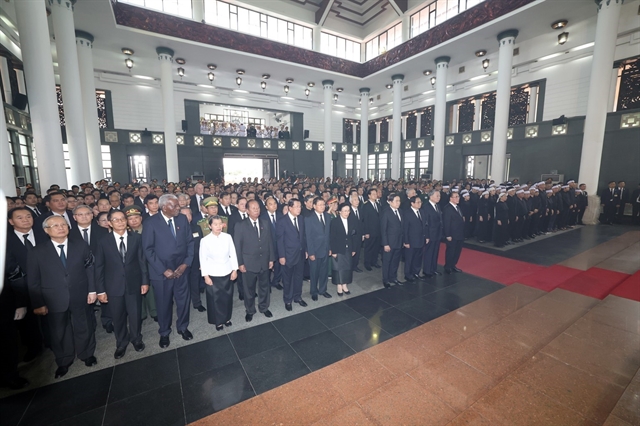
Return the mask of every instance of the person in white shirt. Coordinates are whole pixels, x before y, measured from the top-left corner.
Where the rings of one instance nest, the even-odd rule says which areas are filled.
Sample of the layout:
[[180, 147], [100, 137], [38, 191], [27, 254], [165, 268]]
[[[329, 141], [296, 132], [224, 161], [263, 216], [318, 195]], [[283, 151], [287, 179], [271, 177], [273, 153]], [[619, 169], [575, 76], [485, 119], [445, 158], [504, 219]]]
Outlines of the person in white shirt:
[[236, 251], [232, 238], [229, 234], [222, 232], [223, 222], [220, 216], [216, 215], [207, 217], [211, 233], [201, 240], [199, 255], [202, 275], [207, 286], [206, 291], [206, 297], [208, 322], [215, 325], [218, 331], [222, 330], [224, 326], [228, 327], [232, 325], [231, 321], [233, 302], [233, 286], [232, 281], [237, 279], [238, 262]]

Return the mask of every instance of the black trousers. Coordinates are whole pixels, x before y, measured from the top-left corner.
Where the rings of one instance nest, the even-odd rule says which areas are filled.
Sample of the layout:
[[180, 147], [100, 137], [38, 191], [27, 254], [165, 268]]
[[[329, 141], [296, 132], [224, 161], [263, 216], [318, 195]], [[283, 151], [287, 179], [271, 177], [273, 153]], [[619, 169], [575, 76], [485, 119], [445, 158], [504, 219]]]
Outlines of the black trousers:
[[440, 239], [435, 240], [431, 239], [429, 243], [425, 247], [423, 253], [423, 266], [422, 264], [424, 274], [432, 274], [437, 271], [437, 264], [440, 246]]
[[177, 279], [169, 280], [151, 280], [151, 284], [154, 289], [159, 328], [159, 334], [162, 336], [168, 336], [171, 332], [171, 326], [173, 318], [173, 303], [175, 299], [177, 315], [176, 327], [179, 332], [185, 331], [189, 324], [189, 307], [190, 303], [189, 278], [189, 271]]
[[202, 305], [200, 293], [200, 288], [202, 287], [203, 281], [199, 268], [191, 268], [189, 275], [189, 283], [191, 302], [194, 308], [196, 308]]
[[455, 267], [459, 259], [461, 252], [463, 246], [464, 240], [454, 240], [450, 241], [446, 240], [445, 242], [446, 246], [445, 259], [445, 271], [450, 270]]
[[356, 245], [355, 250], [355, 254], [352, 258], [352, 269], [354, 270], [358, 268], [361, 253], [363, 249], [363, 243], [359, 241]]
[[245, 297], [244, 298], [244, 304], [246, 313], [252, 315], [256, 313], [255, 302], [256, 287], [257, 287], [258, 299], [258, 310], [262, 313], [269, 309], [270, 303], [270, 283], [269, 279], [270, 271], [269, 269], [259, 272], [250, 272], [242, 273], [243, 277], [242, 281], [243, 283]]
[[321, 258], [316, 257], [314, 261], [309, 260], [310, 270], [310, 292], [312, 296], [325, 293], [327, 292], [327, 286], [329, 273], [328, 256]]
[[271, 279], [270, 284], [273, 288], [274, 287], [282, 280], [282, 267], [278, 261], [276, 259], [276, 262], [274, 262], [274, 267], [272, 271], [271, 273], [270, 271]]
[[101, 320], [102, 327], [105, 328], [110, 324], [112, 324], [112, 316], [108, 304], [100, 304]]
[[420, 247], [418, 248], [404, 248], [405, 265], [404, 268], [404, 275], [407, 279], [415, 275], [419, 275], [422, 264], [422, 260], [424, 247]]
[[208, 322], [217, 326], [222, 325], [231, 319], [232, 313], [234, 287], [229, 275], [221, 277], [210, 277], [213, 282], [212, 286], [207, 285], [205, 290], [206, 296], [207, 312]]
[[19, 343], [18, 334], [15, 322], [18, 322], [11, 319], [7, 319], [0, 322], [0, 340], [2, 343], [0, 346], [0, 384], [18, 378], [19, 349]]
[[109, 308], [112, 315], [113, 322], [117, 348], [126, 348], [129, 343], [138, 343], [142, 341], [141, 328], [141, 316], [142, 294], [126, 294], [122, 296], [109, 296], [108, 301]]
[[382, 278], [384, 283], [396, 281], [397, 279], [397, 270], [398, 272], [401, 257], [402, 249], [399, 248], [397, 249], [392, 248], [389, 252], [384, 251], [382, 257]]
[[70, 306], [67, 311], [59, 313], [53, 313], [49, 312], [45, 317], [49, 324], [51, 336], [51, 348], [55, 356], [57, 366], [69, 366], [74, 360], [77, 354], [78, 359], [85, 360], [94, 355], [96, 344], [94, 328], [93, 311], [93, 306], [88, 304], [80, 306]]
[[300, 259], [296, 264], [291, 264], [287, 263], [282, 267], [283, 285], [283, 300], [285, 304], [290, 304], [294, 301], [300, 301], [302, 292], [302, 284], [304, 264], [304, 260]]
[[370, 238], [364, 240], [364, 267], [370, 267], [377, 263], [379, 254], [381, 249], [381, 238], [378, 236], [370, 236]]

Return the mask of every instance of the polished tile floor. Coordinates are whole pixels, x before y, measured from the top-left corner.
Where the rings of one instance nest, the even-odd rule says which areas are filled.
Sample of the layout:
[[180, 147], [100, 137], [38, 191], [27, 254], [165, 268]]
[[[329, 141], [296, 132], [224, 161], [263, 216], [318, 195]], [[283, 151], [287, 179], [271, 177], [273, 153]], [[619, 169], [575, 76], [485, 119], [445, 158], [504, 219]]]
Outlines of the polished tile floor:
[[[628, 385], [639, 364], [628, 352], [640, 334], [640, 306], [610, 295], [604, 302], [557, 288], [550, 293], [519, 284], [507, 286], [467, 273], [441, 276], [425, 282], [382, 290], [378, 270], [356, 274], [351, 297], [311, 301], [306, 293], [309, 308], [294, 307], [294, 313], [283, 310], [279, 292], [272, 293], [273, 320], [256, 314], [252, 323], [245, 323], [243, 308], [236, 300], [232, 327], [220, 333], [206, 323], [206, 315], [191, 311], [194, 341], [186, 343], [173, 334], [170, 350], [157, 348], [157, 327], [148, 319], [143, 326], [148, 349], [141, 353], [129, 351], [123, 360], [113, 361], [113, 336], [98, 330], [99, 364], [91, 370], [76, 362], [65, 380], [53, 382], [53, 360], [49, 351], [34, 365], [21, 367], [34, 388], [18, 394], [0, 393], [0, 425], [58, 424], [179, 425], [199, 420], [211, 424], [360, 424], [513, 424], [598, 424], [606, 413], [608, 421], [627, 421], [637, 413], [632, 404], [638, 397], [638, 376]], [[495, 254], [495, 268], [500, 268], [500, 257], [546, 266], [572, 259], [584, 265], [628, 270], [635, 258], [630, 251], [639, 240], [633, 227], [585, 227], [503, 252], [468, 245], [469, 249]], [[514, 372], [534, 358], [542, 358], [540, 370], [581, 362], [576, 368], [598, 377], [612, 395], [593, 412], [545, 394], [544, 382], [527, 382], [534, 374], [516, 376]], [[508, 414], [492, 414], [500, 397], [515, 390], [543, 404], [552, 404], [557, 411], [570, 406], [571, 414], [553, 418], [554, 410], [526, 421]], [[605, 348], [620, 346], [609, 372], [595, 374], [609, 362], [603, 354], [588, 345]], [[583, 339], [594, 359], [582, 356], [560, 337], [570, 340]], [[415, 402], [424, 407], [411, 414]], [[602, 258], [604, 244], [611, 258]], [[609, 329], [621, 330], [605, 338]], [[600, 340], [589, 340], [597, 331]], [[409, 411], [398, 418], [405, 406]]]

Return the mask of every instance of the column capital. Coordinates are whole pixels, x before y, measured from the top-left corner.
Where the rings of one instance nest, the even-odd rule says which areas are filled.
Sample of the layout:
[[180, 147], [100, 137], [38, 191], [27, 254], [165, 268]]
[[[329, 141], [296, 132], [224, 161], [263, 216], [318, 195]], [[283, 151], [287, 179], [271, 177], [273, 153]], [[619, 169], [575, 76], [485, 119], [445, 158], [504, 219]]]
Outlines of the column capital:
[[370, 92], [370, 88], [360, 88], [359, 91], [361, 96], [366, 96], [368, 97]]
[[437, 57], [434, 62], [436, 63], [436, 65], [443, 63], [445, 63], [447, 66], [451, 59], [449, 56], [439, 56], [441, 57]]
[[78, 0], [47, 0], [47, 4], [50, 6], [59, 6], [70, 11], [74, 11], [74, 6], [77, 1]]
[[519, 31], [514, 29], [510, 29], [502, 32], [498, 34], [497, 38], [499, 42], [500, 42], [505, 39], [512, 38], [515, 40], [519, 34]]
[[323, 80], [322, 83], [323, 87], [326, 88], [328, 87], [326, 86], [332, 87], [334, 85], [334, 81], [332, 80]]
[[92, 44], [94, 41], [94, 36], [91, 34], [87, 32], [80, 30], [75, 30], [76, 44], [78, 44], [92, 48]]
[[[594, 0], [597, 6], [599, 11], [602, 7], [603, 0]], [[622, 5], [624, 2], [624, 0], [613, 0], [616, 4], [618, 4]], [[606, 1], [606, 6], [609, 6], [612, 0], [607, 0]]]
[[396, 74], [391, 77], [391, 78], [394, 83], [397, 81], [402, 82], [404, 79], [404, 75], [402, 74]]
[[156, 50], [159, 59], [164, 60], [172, 61], [173, 55], [174, 57], [174, 52], [172, 49], [165, 47], [157, 47]]

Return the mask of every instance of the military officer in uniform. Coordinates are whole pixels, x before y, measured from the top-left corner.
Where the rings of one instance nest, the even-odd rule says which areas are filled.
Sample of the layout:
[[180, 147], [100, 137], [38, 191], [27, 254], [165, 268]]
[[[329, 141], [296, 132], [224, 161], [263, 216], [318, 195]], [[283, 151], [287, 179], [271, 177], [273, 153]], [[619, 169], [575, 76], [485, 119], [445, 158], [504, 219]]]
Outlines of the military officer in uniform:
[[[206, 198], [201, 202], [206, 211], [206, 216], [198, 221], [197, 225], [201, 228], [203, 237], [207, 236], [211, 231], [208, 222], [208, 217], [218, 215], [219, 205], [218, 198], [213, 196]], [[223, 232], [227, 232], [228, 226], [228, 217], [220, 216], [223, 224]]]

